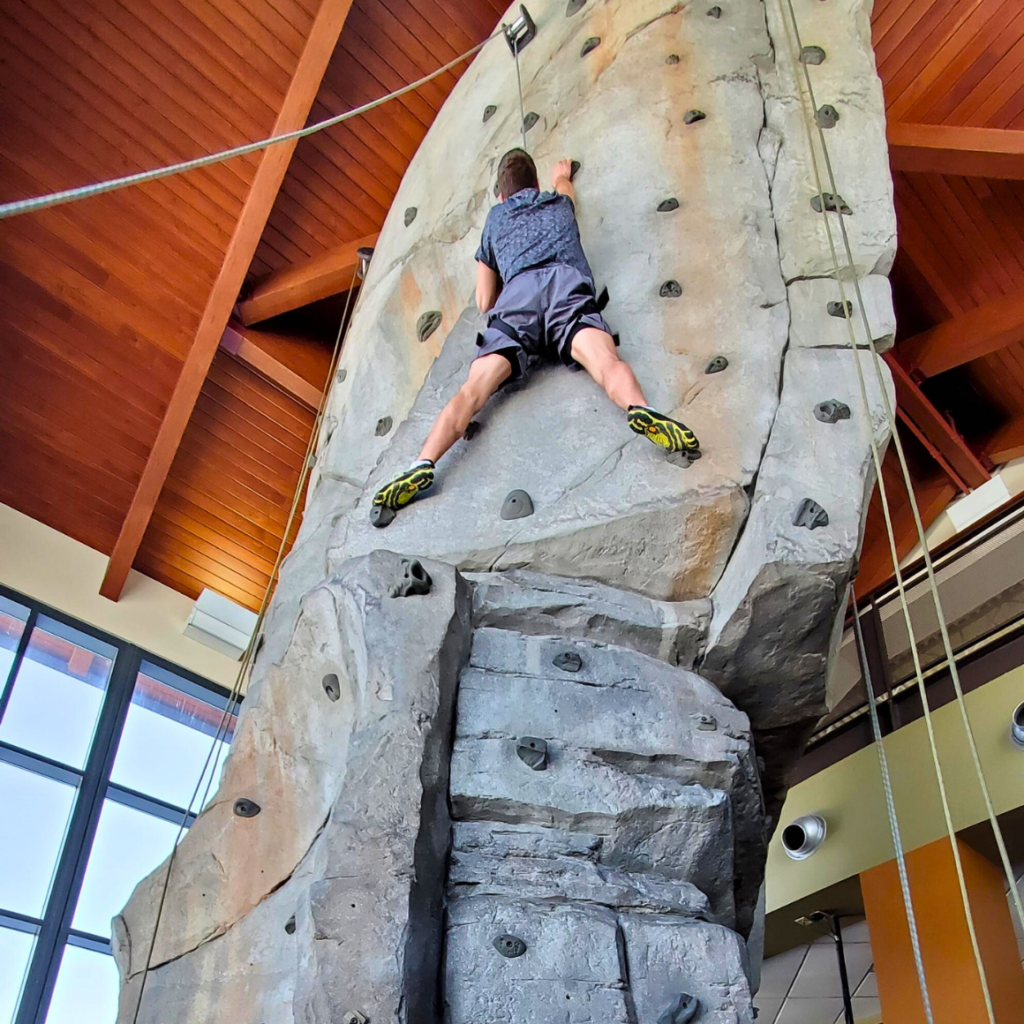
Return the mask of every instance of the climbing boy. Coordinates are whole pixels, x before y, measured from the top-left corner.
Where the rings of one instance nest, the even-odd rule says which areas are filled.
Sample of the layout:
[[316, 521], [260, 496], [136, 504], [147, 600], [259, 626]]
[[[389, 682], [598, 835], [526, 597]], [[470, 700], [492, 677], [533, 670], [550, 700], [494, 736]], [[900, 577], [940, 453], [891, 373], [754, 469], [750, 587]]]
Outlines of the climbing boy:
[[540, 192], [537, 170], [532, 158], [522, 149], [512, 149], [501, 158], [496, 176], [500, 203], [490, 210], [477, 253], [476, 300], [479, 311], [488, 314], [486, 329], [476, 337], [478, 350], [470, 366], [467, 380], [438, 416], [414, 464], [375, 493], [373, 504], [397, 511], [433, 484], [436, 463], [465, 432], [471, 420], [503, 384], [523, 378], [540, 358], [556, 357], [567, 365], [580, 364], [626, 414], [629, 428], [670, 452], [686, 452], [690, 458], [700, 457], [698, 439], [685, 425], [650, 408], [629, 365], [618, 357], [614, 339], [599, 310], [592, 271], [585, 257], [575, 216], [575, 196], [569, 160], [560, 160], [552, 170], [552, 192]]

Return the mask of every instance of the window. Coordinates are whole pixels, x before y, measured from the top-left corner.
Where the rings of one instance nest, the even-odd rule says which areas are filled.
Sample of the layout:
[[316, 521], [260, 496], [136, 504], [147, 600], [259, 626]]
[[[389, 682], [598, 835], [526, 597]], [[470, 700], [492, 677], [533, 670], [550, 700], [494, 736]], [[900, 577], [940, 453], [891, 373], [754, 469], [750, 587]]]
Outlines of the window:
[[117, 1015], [118, 978], [110, 947], [110, 925], [138, 882], [165, 861], [178, 837], [213, 790], [235, 724], [224, 690], [170, 667], [134, 647], [0, 589], [0, 878], [0, 1024], [113, 1024]]

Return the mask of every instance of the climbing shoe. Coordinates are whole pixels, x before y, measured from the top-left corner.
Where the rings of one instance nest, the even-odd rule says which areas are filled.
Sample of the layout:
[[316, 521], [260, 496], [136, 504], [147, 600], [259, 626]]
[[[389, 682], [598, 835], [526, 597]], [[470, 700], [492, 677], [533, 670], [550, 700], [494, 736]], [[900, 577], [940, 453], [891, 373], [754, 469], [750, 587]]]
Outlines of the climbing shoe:
[[430, 488], [434, 481], [434, 464], [428, 460], [420, 460], [375, 493], [372, 505], [385, 507], [394, 510], [401, 509], [420, 493]]
[[695, 453], [699, 451], [699, 442], [693, 432], [683, 424], [648, 407], [634, 405], [629, 407], [627, 415], [630, 428], [671, 453], [680, 452]]

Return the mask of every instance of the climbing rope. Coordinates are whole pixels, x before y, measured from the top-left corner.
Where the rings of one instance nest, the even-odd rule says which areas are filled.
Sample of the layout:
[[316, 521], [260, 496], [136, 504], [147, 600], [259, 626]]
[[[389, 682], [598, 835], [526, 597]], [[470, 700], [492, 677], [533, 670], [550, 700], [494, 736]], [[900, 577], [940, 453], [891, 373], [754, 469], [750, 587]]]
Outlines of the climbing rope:
[[522, 147], [524, 152], [527, 152], [525, 114], [525, 109], [519, 57], [519, 48], [518, 37], [513, 40], [513, 51], [515, 62], [520, 111], [520, 122], [522, 138]]
[[335, 385], [337, 368], [348, 323], [352, 299], [359, 271], [358, 264], [353, 272], [329, 365], [327, 383], [323, 391], [311, 431], [273, 568], [263, 595], [252, 635], [245, 651], [209, 752], [178, 830], [168, 860], [137, 1000], [131, 1024], [137, 1024], [154, 951], [158, 930], [165, 904], [177, 849], [197, 801], [205, 776], [207, 782], [198, 809], [206, 806], [219, 763], [220, 747], [226, 737], [228, 726], [241, 701], [242, 685], [256, 655], [261, 631], [274, 585], [287, 548], [288, 540], [315, 456], [325, 411]]

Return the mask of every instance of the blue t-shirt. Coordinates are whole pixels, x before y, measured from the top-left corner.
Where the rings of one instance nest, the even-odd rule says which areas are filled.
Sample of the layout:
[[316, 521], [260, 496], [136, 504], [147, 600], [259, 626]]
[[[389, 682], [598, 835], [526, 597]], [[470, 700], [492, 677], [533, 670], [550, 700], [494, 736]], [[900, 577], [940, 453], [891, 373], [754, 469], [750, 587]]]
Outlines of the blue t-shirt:
[[558, 263], [574, 267], [592, 282], [593, 274], [583, 251], [572, 200], [556, 192], [543, 192], [531, 188], [522, 190], [490, 209], [475, 258], [494, 270], [505, 284], [522, 271], [542, 265]]

